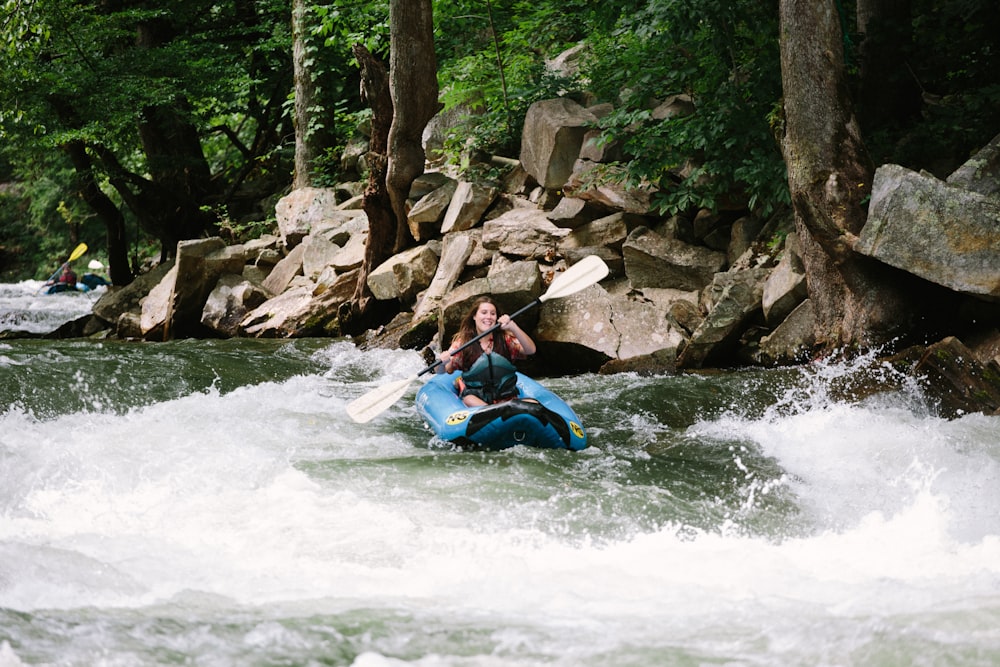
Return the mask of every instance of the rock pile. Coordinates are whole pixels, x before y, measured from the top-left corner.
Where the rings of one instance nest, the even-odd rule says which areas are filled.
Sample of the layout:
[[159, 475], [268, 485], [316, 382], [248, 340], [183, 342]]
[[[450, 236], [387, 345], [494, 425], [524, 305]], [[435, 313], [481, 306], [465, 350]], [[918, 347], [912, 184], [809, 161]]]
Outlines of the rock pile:
[[[511, 311], [540, 294], [553, 274], [585, 255], [598, 254], [612, 267], [612, 279], [573, 299], [545, 305], [537, 315], [539, 343], [586, 348], [577, 352], [620, 368], [691, 368], [738, 363], [789, 363], [809, 357], [812, 318], [789, 215], [762, 222], [736, 212], [664, 218], [651, 210], [648, 189], [582, 185], [605, 151], [595, 151], [587, 130], [597, 115], [569, 99], [535, 103], [527, 115], [521, 160], [504, 162], [510, 168], [502, 181], [477, 183], [455, 179], [442, 172], [427, 172], [413, 183], [408, 223], [417, 244], [372, 270], [367, 282], [376, 299], [396, 303], [412, 331], [427, 332], [432, 319], [439, 339], [448, 336], [463, 305], [476, 294], [490, 291]], [[176, 263], [152, 290], [145, 280], [105, 296], [94, 311], [121, 335], [153, 340], [191, 335], [286, 337], [338, 334], [337, 307], [351, 295], [363, 254], [368, 225], [358, 197], [338, 202], [335, 190], [308, 188], [289, 193], [276, 207], [279, 234], [229, 248], [218, 239], [181, 242]], [[857, 250], [956, 291], [990, 299], [1000, 296], [1000, 232], [995, 224], [1000, 206], [994, 192], [982, 193], [960, 186], [961, 182], [995, 183], [967, 164], [948, 183], [889, 164], [877, 172], [869, 222], [856, 243]], [[426, 334], [410, 333], [410, 345], [430, 344]], [[145, 297], [139, 313], [135, 308], [134, 292]], [[567, 320], [587, 322], [588, 332]]]
[[[417, 244], [370, 271], [368, 285], [376, 300], [393, 304], [400, 315], [369, 340], [385, 335], [392, 343], [415, 349], [446, 345], [471, 299], [488, 292], [510, 313], [540, 296], [555, 273], [587, 255], [599, 255], [612, 267], [610, 278], [566, 299], [551, 300], [523, 316], [522, 324], [539, 343], [535, 372], [627, 371], [656, 372], [749, 364], [775, 365], [805, 361], [812, 354], [814, 319], [790, 213], [759, 221], [741, 209], [664, 218], [651, 209], [652, 189], [598, 184], [588, 175], [604, 161], [617, 159], [615, 146], [597, 146], [592, 128], [604, 109], [583, 107], [568, 98], [537, 102], [527, 113], [520, 160], [493, 159], [506, 173], [495, 181], [471, 182], [432, 170], [413, 182], [407, 223]], [[307, 188], [291, 192], [275, 207], [279, 233], [237, 246], [227, 246], [219, 239], [184, 241], [177, 248], [176, 261], [102, 297], [93, 313], [122, 337], [156, 340], [184, 336], [300, 337], [341, 335], [337, 309], [353, 295], [368, 229], [360, 195], [342, 201], [333, 189]], [[996, 349], [1000, 316], [1000, 202], [997, 197], [1000, 137], [945, 182], [889, 164], [877, 171], [868, 222], [854, 244], [857, 251], [955, 292], [957, 297], [972, 297], [985, 314], [980, 350]], [[690, 111], [681, 95], [661, 105], [663, 118]]]

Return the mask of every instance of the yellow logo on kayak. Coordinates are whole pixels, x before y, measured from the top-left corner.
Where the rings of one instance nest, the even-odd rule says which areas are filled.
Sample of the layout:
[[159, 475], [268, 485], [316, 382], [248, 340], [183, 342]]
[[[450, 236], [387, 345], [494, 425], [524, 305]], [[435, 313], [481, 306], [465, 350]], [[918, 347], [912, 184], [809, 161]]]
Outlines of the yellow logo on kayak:
[[577, 424], [576, 422], [570, 421], [569, 425], [573, 433], [576, 437], [581, 439], [584, 438], [584, 433], [581, 425]]
[[451, 414], [446, 418], [446, 425], [454, 425], [459, 424], [467, 419], [470, 412], [462, 410]]

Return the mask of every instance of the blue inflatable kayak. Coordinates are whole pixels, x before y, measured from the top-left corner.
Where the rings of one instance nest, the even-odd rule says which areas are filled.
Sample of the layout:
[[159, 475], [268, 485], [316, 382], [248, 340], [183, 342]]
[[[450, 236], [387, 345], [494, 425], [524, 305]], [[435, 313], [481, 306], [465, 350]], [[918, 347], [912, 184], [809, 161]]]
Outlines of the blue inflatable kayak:
[[461, 373], [435, 375], [417, 391], [416, 409], [439, 438], [461, 445], [473, 445], [487, 449], [503, 449], [519, 445], [546, 448], [581, 450], [587, 446], [587, 436], [577, 415], [562, 399], [536, 381], [517, 372], [518, 398], [500, 403], [479, 407], [467, 407], [458, 396], [453, 381]]

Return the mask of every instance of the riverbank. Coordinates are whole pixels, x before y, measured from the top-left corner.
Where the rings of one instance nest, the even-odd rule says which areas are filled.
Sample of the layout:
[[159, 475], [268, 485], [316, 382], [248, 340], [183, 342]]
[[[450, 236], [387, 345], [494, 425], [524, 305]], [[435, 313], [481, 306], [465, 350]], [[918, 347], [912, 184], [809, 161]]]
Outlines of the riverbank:
[[[538, 299], [556, 274], [585, 256], [598, 255], [611, 267], [608, 279], [569, 297], [547, 302], [525, 314], [521, 323], [535, 338], [540, 351], [524, 368], [530, 374], [554, 375], [593, 372], [671, 373], [714, 368], [799, 364], [831, 352], [818, 345], [816, 304], [810, 296], [802, 255], [802, 237], [789, 210], [759, 220], [742, 207], [663, 217], [653, 211], [651, 190], [599, 184], [587, 176], [604, 157], [586, 141], [593, 113], [568, 99], [537, 103], [524, 128], [533, 148], [523, 160], [493, 159], [494, 178], [475, 182], [432, 169], [412, 182], [406, 222], [415, 244], [375, 266], [365, 267], [369, 222], [359, 187], [305, 188], [293, 191], [276, 204], [276, 233], [234, 245], [215, 237], [179, 242], [174, 261], [160, 265], [121, 289], [112, 288], [95, 304], [93, 319], [70, 324], [53, 335], [101, 335], [149, 341], [221, 337], [285, 338], [352, 335], [360, 345], [422, 350], [429, 356], [446, 346], [471, 300], [487, 292], [507, 311], [514, 312]], [[857, 237], [841, 239], [843, 244], [881, 264], [878, 272], [908, 295], [909, 309], [892, 321], [891, 343], [879, 345], [879, 352], [940, 388], [958, 412], [1000, 410], [1000, 231], [986, 223], [1000, 215], [996, 169], [1000, 140], [995, 140], [944, 182], [888, 164], [876, 172], [868, 222]], [[356, 326], [360, 309], [367, 329]]]

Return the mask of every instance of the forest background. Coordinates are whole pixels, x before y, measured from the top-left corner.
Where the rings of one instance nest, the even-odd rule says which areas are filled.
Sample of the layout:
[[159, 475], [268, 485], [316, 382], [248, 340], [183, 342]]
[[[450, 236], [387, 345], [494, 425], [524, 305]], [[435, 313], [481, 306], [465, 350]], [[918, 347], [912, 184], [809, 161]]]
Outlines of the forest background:
[[[458, 171], [482, 168], [473, 155], [518, 156], [524, 113], [533, 102], [560, 95], [614, 103], [614, 111], [600, 120], [606, 142], [622, 141], [624, 157], [604, 177], [657, 185], [655, 207], [665, 215], [715, 208], [736, 195], [751, 214], [765, 217], [791, 204], [797, 176], [789, 167], [787, 111], [799, 99], [797, 111], [837, 126], [857, 123], [858, 142], [831, 144], [870, 178], [871, 166], [891, 162], [944, 177], [1000, 131], [1000, 15], [993, 0], [832, 0], [816, 3], [787, 0], [559, 0], [411, 0], [433, 10], [433, 51], [416, 55], [437, 71], [436, 99], [444, 109], [474, 110], [446, 141], [446, 157]], [[274, 203], [295, 186], [330, 186], [359, 176], [344, 172], [341, 156], [373, 117], [362, 90], [357, 46], [388, 64], [391, 42], [405, 43], [417, 22], [390, 21], [390, 1], [338, 0], [324, 4], [301, 0], [161, 0], [150, 2], [35, 0], [3, 0], [0, 39], [0, 281], [47, 277], [78, 242], [86, 242], [109, 267], [113, 283], [125, 284], [152, 259], [171, 253], [178, 240], [216, 233], [236, 243], [274, 229]], [[665, 96], [689, 94], [696, 112], [681, 118], [653, 122], [651, 111]], [[586, 45], [577, 76], [563, 78], [545, 67], [545, 61], [582, 42]], [[839, 106], [810, 90], [809, 69], [831, 71]], [[805, 79], [792, 79], [787, 62], [802, 49]], [[806, 146], [816, 138], [801, 134], [791, 138]], [[815, 42], [819, 61], [804, 53]], [[679, 170], [695, 157], [696, 169]]]

